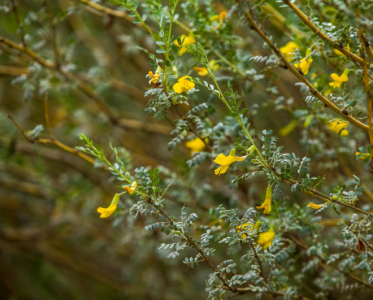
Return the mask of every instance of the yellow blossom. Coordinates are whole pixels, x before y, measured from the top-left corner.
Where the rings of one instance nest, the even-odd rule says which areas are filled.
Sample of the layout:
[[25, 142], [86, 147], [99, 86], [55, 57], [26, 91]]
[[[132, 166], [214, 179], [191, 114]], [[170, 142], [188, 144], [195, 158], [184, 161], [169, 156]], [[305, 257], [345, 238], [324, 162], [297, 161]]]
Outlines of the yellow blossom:
[[324, 93], [325, 96], [327, 96], [331, 94], [332, 93], [332, 89], [328, 88], [327, 88]]
[[198, 72], [198, 75], [203, 76], [209, 75], [208, 74], [208, 72], [206, 68], [202, 67], [193, 67], [194, 70]]
[[[191, 155], [194, 153], [200, 152], [206, 147], [205, 143], [198, 137], [188, 141], [187, 140], [185, 144], [187, 148], [191, 149]], [[205, 139], [205, 142], [208, 143], [208, 139]]]
[[272, 192], [271, 187], [267, 187], [266, 193], [266, 197], [264, 203], [260, 206], [255, 207], [258, 209], [264, 209], [263, 213], [268, 215], [271, 210], [271, 204]]
[[226, 18], [227, 13], [228, 12], [224, 11], [219, 14], [220, 15], [215, 15], [210, 18], [210, 21], [214, 21], [219, 20], [219, 24], [215, 27], [212, 29], [216, 29], [215, 30], [220, 28], [223, 24]]
[[222, 12], [218, 15], [213, 15], [215, 16], [210, 17], [210, 21], [221, 20], [221, 19], [225, 20], [227, 13], [228, 12], [224, 11]]
[[[208, 75], [208, 70], [206, 68], [202, 67], [193, 67], [193, 69], [197, 71], [199, 76], [204, 76]], [[216, 61], [215, 60], [211, 60], [209, 63], [209, 69], [213, 72], [217, 71], [220, 67], [220, 65], [216, 63]]]
[[348, 80], [348, 76], [345, 74], [341, 74], [343, 75], [339, 76], [335, 73], [331, 74], [331, 76], [333, 79], [335, 81], [328, 84], [334, 88], [339, 87], [341, 86], [343, 82], [347, 82]]
[[300, 61], [294, 64], [294, 66], [298, 69], [300, 69], [304, 76], [308, 74], [310, 65], [312, 62], [313, 61], [311, 57], [307, 58], [309, 59], [305, 58], [301, 59]]
[[[252, 231], [254, 229], [254, 225], [251, 223], [245, 223], [240, 226], [237, 226], [236, 229], [237, 232], [241, 232], [242, 230], [246, 231], [247, 230]], [[247, 234], [243, 233], [242, 235], [241, 233], [241, 238], [244, 239], [247, 237]], [[247, 228], [248, 227], [250, 228]]]
[[312, 202], [311, 202], [306, 206], [309, 207], [310, 207], [317, 210], [317, 209], [321, 209], [319, 208], [323, 207], [323, 204], [315, 204]]
[[341, 131], [340, 136], [347, 136], [349, 133], [346, 129], [349, 124], [349, 123], [343, 120], [339, 119], [338, 119], [329, 123], [328, 128], [337, 134]]
[[275, 236], [274, 228], [272, 224], [267, 232], [261, 233], [259, 234], [258, 243], [259, 244], [263, 245], [263, 249], [266, 249], [272, 245], [272, 241]]
[[180, 78], [177, 83], [173, 85], [173, 88], [176, 93], [185, 93], [191, 90], [195, 87], [195, 83], [192, 82], [187, 79], [192, 77], [188, 76], [184, 76]]
[[132, 186], [123, 186], [123, 189], [127, 191], [128, 193], [132, 195], [135, 191], [138, 185], [136, 181], [135, 181], [130, 185]]
[[[180, 56], [184, 54], [187, 50], [185, 46], [185, 45], [190, 44], [194, 44], [196, 41], [193, 35], [193, 34], [188, 35], [190, 36], [182, 35], [181, 34], [180, 38], [182, 42], [184, 38], [184, 43], [183, 41], [180, 51], [179, 49], [179, 54]], [[174, 42], [176, 46], [180, 47], [180, 45], [176, 39], [175, 42]]]
[[218, 175], [225, 173], [231, 164], [236, 161], [243, 161], [246, 157], [247, 156], [241, 157], [235, 156], [235, 154], [236, 150], [234, 149], [233, 148], [228, 156], [226, 156], [223, 154], [219, 154], [214, 161], [217, 164], [221, 166], [215, 170], [215, 174]]
[[[345, 55], [340, 51], [336, 49], [334, 49], [334, 53], [337, 55], [345, 57]], [[344, 48], [349, 51], [350, 51], [350, 46], [348, 45]]]
[[119, 200], [121, 194], [115, 194], [112, 200], [111, 205], [107, 208], [99, 207], [97, 210], [97, 212], [101, 214], [100, 217], [101, 218], [106, 218], [113, 214], [117, 207]]
[[284, 54], [286, 58], [290, 61], [294, 60], [293, 55], [296, 49], [300, 49], [299, 45], [292, 41], [289, 41], [285, 46], [281, 47], [280, 46], [280, 51]]
[[[254, 229], [259, 230], [260, 227], [262, 223], [259, 221], [258, 220], [255, 224], [255, 226], [251, 223], [245, 223], [240, 226], [237, 226], [236, 229], [237, 232], [246, 231], [252, 231]], [[247, 234], [243, 233], [242, 235], [241, 233], [241, 238], [244, 239], [247, 237]]]
[[361, 153], [360, 159], [364, 160], [368, 157], [371, 157], [371, 154], [367, 153], [361, 154], [363, 153], [359, 152], [356, 152], [356, 156], [360, 155]]
[[150, 72], [148, 73], [151, 79], [150, 78], [149, 84], [153, 83], [157, 83], [160, 77], [160, 74], [157, 73], [155, 74], [154, 75], [152, 71], [148, 71]]

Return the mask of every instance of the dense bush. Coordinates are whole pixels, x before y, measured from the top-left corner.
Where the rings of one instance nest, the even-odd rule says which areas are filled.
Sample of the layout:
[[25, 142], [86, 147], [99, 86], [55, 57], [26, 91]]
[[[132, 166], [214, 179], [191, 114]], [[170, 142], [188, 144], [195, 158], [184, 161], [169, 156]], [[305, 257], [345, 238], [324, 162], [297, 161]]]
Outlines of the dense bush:
[[370, 299], [373, 292], [372, 250], [373, 170], [372, 92], [373, 54], [370, 41], [373, 37], [372, 1], [326, 0], [231, 1], [227, 2], [187, 0], [183, 1], [87, 0], [6, 0], [0, 7], [1, 163], [0, 176], [0, 299], [197, 299], [263, 298], [292, 299]]

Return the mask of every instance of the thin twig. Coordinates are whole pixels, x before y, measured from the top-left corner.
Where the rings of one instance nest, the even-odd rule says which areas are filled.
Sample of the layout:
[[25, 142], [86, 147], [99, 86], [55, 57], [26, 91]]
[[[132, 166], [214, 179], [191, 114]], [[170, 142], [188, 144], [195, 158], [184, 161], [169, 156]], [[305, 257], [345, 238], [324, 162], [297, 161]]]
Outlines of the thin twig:
[[262, 277], [268, 286], [268, 282], [269, 283], [267, 278], [266, 278], [264, 274], [262, 265], [260, 260], [258, 256], [255, 248], [252, 242], [250, 241], [249, 243], [251, 248], [254, 253], [254, 256], [260, 269], [260, 273]]

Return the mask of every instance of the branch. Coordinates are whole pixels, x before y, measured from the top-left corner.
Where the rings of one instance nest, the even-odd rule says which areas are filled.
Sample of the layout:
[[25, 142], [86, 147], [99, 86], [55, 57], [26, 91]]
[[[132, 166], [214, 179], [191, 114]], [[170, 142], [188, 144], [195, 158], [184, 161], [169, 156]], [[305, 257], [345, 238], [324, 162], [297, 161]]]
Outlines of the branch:
[[364, 60], [355, 54], [346, 49], [342, 46], [339, 45], [337, 41], [335, 41], [330, 38], [324, 33], [318, 29], [306, 15], [296, 6], [290, 1], [288, 0], [283, 0], [283, 2], [289, 6], [298, 16], [312, 31], [322, 39], [327, 42], [332, 44], [335, 48], [344, 54], [344, 55], [352, 60], [357, 63], [362, 64], [364, 63]]
[[[337, 200], [327, 196], [324, 194], [314, 189], [307, 188], [309, 189], [307, 190], [302, 190], [302, 192], [303, 192], [316, 197], [324, 201], [332, 202], [346, 207], [350, 209], [354, 210], [363, 214], [372, 216], [372, 214], [354, 206]], [[280, 174], [279, 174], [273, 167], [272, 170], [279, 179], [285, 182], [293, 185], [295, 184], [302, 185], [301, 182], [291, 179], [282, 178]]]
[[256, 31], [274, 52], [282, 61], [289, 70], [302, 82], [309, 87], [311, 93], [316, 96], [319, 100], [323, 102], [325, 106], [331, 109], [343, 118], [347, 120], [352, 124], [361, 129], [368, 132], [369, 128], [368, 126], [351, 116], [346, 113], [341, 111], [337, 106], [319, 92], [286, 58], [270, 39], [268, 36], [259, 26], [254, 20], [250, 12], [247, 9], [245, 12], [245, 16], [250, 25], [252, 29]]
[[71, 82], [77, 84], [79, 90], [82, 92], [97, 104], [100, 108], [108, 117], [113, 124], [123, 128], [142, 129], [151, 132], [163, 134], [168, 135], [171, 130], [168, 126], [157, 124], [150, 124], [135, 120], [129, 120], [118, 118], [111, 110], [104, 101], [97, 95], [95, 93], [92, 88], [77, 76], [74, 74], [67, 71], [63, 68], [59, 68], [54, 64], [46, 60], [30, 49], [14, 42], [6, 38], [0, 36], [0, 43], [24, 53], [43, 66], [49, 69], [54, 70], [58, 72]]
[[268, 286], [268, 280], [265, 276], [263, 270], [261, 262], [258, 256], [255, 248], [252, 242], [250, 241], [249, 243], [251, 248], [254, 253], [254, 256], [260, 268], [260, 273], [262, 277], [267, 284]]
[[[370, 84], [368, 74], [368, 64], [366, 61], [365, 50], [371, 49], [368, 41], [368, 47], [366, 47], [364, 36], [362, 29], [363, 28], [359, 28], [359, 34], [361, 45], [362, 52], [361, 53], [363, 61], [363, 67], [364, 81], [366, 93], [367, 100], [368, 120], [369, 132], [368, 130], [370, 144], [371, 146], [371, 155], [373, 154], [373, 137], [372, 116], [372, 94], [370, 88]], [[371, 165], [370, 172], [373, 173], [373, 161], [371, 156], [370, 164]], [[358, 17], [360, 17], [360, 13], [359, 12]]]
[[[38, 143], [45, 144], [53, 144], [62, 149], [77, 156], [94, 165], [95, 161], [95, 160], [77, 149], [72, 148], [53, 138], [47, 139], [35, 138], [37, 139], [32, 139], [26, 135], [26, 134], [19, 124], [18, 124], [10, 114], [11, 113], [7, 112], [8, 117], [22, 134], [26, 141], [32, 144], [36, 142]], [[109, 167], [105, 166], [103, 168], [108, 171], [109, 171]]]

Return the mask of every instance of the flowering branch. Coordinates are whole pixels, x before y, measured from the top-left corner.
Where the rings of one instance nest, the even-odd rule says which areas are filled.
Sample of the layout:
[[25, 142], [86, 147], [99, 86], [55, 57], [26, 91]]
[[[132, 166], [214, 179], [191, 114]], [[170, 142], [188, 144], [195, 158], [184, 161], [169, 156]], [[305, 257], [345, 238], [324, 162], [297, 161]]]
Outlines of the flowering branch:
[[253, 18], [252, 13], [247, 9], [244, 14], [252, 29], [256, 31], [274, 52], [282, 61], [288, 70], [289, 69], [298, 79], [309, 87], [311, 93], [315, 95], [319, 100], [323, 102], [325, 106], [331, 109], [339, 115], [350, 122], [350, 123], [363, 130], [368, 132], [369, 127], [355, 118], [350, 115], [345, 111], [341, 111], [337, 106], [324, 96], [315, 88], [313, 86], [286, 58], [281, 52], [274, 44]]

